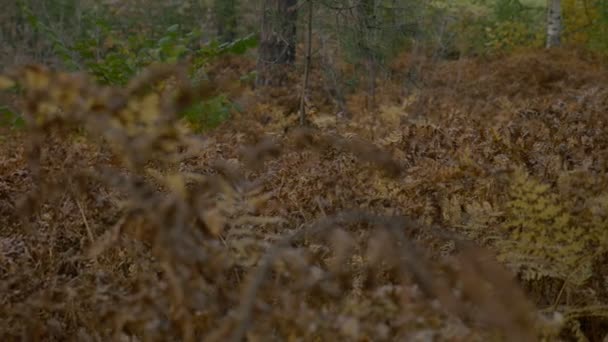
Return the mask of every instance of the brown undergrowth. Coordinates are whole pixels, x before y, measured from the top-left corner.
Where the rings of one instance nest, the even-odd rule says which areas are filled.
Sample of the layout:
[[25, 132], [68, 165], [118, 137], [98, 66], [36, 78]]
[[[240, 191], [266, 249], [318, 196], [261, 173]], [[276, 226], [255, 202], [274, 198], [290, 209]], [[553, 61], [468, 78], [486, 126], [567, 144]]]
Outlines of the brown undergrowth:
[[[587, 335], [591, 341], [604, 338], [608, 285], [604, 265], [608, 214], [605, 105], [592, 68], [565, 69], [554, 98], [540, 91], [520, 97], [508, 93], [494, 116], [466, 105], [485, 100], [474, 87], [488, 89], [491, 82], [536, 82], [535, 77], [508, 79], [517, 68], [508, 61], [502, 68], [494, 64], [495, 75], [474, 84], [472, 71], [466, 87], [436, 80], [462, 68], [488, 68], [485, 64], [444, 66], [429, 77], [428, 90], [404, 95], [402, 103], [383, 103], [373, 121], [356, 113], [350, 122], [314, 113], [311, 120], [317, 128], [284, 130], [287, 120], [282, 112], [264, 111], [268, 117], [242, 115], [205, 136], [192, 135], [176, 115], [203, 91], [188, 84], [179, 68], [154, 67], [123, 89], [100, 87], [80, 75], [66, 75], [35, 67], [22, 68], [9, 76], [23, 87], [27, 129], [22, 136], [6, 136], [0, 166], [0, 212], [5, 219], [0, 233], [0, 284], [3, 295], [0, 328], [4, 340], [243, 340], [451, 340], [534, 340]], [[520, 56], [517, 63], [540, 65], [542, 70], [556, 68], [545, 55]], [[160, 93], [148, 86], [170, 78], [175, 86]], [[587, 65], [579, 59], [567, 55], [560, 64]], [[427, 102], [428, 115], [418, 111]]]

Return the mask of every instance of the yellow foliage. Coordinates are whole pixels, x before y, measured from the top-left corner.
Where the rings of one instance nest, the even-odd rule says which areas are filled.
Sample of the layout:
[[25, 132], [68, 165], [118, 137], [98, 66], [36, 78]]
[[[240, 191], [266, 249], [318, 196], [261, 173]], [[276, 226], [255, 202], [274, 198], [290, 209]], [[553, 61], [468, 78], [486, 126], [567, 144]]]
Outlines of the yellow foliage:
[[498, 51], [511, 50], [517, 47], [530, 47], [541, 46], [543, 41], [542, 32], [534, 32], [522, 22], [518, 21], [506, 21], [498, 23], [495, 27], [486, 27], [486, 33], [489, 38], [487, 43], [487, 47], [494, 51]]
[[45, 70], [41, 68], [32, 68], [34, 67], [25, 69], [24, 74], [25, 80], [24, 85], [28, 88], [32, 90], [43, 90], [48, 88], [50, 84], [49, 74], [45, 72]]
[[606, 47], [605, 35], [607, 27], [605, 18], [602, 18], [604, 9], [602, 1], [586, 0], [562, 0], [564, 24], [563, 40], [569, 44], [586, 46], [591, 47]]
[[562, 4], [564, 16], [564, 30], [563, 34], [569, 43], [586, 43], [589, 37], [585, 29], [591, 26], [594, 20], [597, 19], [597, 11], [592, 8], [592, 1], [584, 0], [563, 0]]
[[593, 237], [592, 232], [587, 231], [577, 224], [568, 209], [551, 190], [549, 185], [542, 183], [528, 175], [525, 171], [518, 169], [513, 176], [510, 192], [510, 201], [506, 204], [507, 214], [503, 227], [508, 233], [508, 237], [503, 241], [498, 242], [501, 260], [521, 273], [524, 279], [535, 280], [546, 276], [561, 279], [573, 285], [581, 285], [591, 276], [593, 259], [595, 255], [588, 247]]
[[0, 75], [0, 90], [5, 90], [11, 88], [15, 85], [15, 82], [11, 79], [7, 77], [3, 76]]

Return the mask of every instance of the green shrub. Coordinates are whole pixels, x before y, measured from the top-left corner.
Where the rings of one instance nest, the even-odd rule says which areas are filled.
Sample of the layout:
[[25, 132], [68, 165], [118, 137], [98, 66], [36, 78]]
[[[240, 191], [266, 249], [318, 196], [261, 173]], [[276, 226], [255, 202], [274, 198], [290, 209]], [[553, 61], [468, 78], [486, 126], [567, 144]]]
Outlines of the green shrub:
[[198, 132], [215, 128], [225, 121], [229, 119], [232, 112], [238, 108], [224, 95], [219, 95], [209, 99], [201, 101], [193, 105], [182, 113], [183, 118]]
[[544, 41], [544, 7], [525, 5], [519, 0], [477, 0], [472, 2], [481, 5], [476, 11], [472, 11], [468, 6], [460, 7], [457, 17], [459, 18], [454, 27], [459, 47], [463, 55], [481, 55], [513, 51], [514, 49], [542, 46]]
[[20, 128], [24, 126], [24, 121], [22, 117], [17, 112], [13, 110], [8, 106], [0, 105], [0, 127]]
[[[197, 29], [189, 29], [186, 25], [173, 24], [161, 30], [158, 28], [166, 20], [159, 20], [154, 27], [141, 28], [137, 21], [129, 22], [112, 18], [112, 10], [104, 6], [96, 6], [82, 12], [81, 29], [71, 40], [64, 39], [47, 21], [41, 20], [26, 2], [22, 0], [20, 4], [32, 28], [52, 42], [54, 53], [69, 70], [83, 70], [91, 74], [102, 84], [123, 86], [145, 67], [153, 63], [165, 63], [172, 64], [189, 57], [192, 62], [190, 77], [195, 84], [205, 79], [205, 68], [218, 58], [230, 54], [240, 55], [257, 46], [257, 36], [253, 34], [228, 42], [220, 43], [217, 39], [201, 45], [203, 33]], [[207, 99], [202, 99], [182, 113], [185, 119], [199, 130], [214, 128], [230, 117], [230, 113], [236, 108], [224, 94]], [[245, 83], [250, 75], [244, 75]]]

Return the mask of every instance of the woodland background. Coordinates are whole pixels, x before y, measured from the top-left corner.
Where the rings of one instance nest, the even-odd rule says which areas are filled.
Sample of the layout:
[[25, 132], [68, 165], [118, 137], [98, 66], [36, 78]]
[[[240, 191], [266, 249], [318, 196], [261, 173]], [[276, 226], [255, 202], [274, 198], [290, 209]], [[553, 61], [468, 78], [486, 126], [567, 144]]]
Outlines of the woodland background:
[[607, 98], [608, 0], [191, 0], [169, 1], [4, 0], [0, 14], [0, 295], [0, 338], [4, 341], [271, 341], [608, 341], [608, 147]]

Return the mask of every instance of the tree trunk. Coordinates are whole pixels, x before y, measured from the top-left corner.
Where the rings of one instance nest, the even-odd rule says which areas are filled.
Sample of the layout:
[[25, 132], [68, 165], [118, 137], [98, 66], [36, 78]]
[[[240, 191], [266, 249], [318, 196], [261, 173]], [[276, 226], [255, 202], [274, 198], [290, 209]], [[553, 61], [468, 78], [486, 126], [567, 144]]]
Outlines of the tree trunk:
[[562, 26], [561, 0], [548, 0], [547, 25], [547, 36], [546, 47], [549, 48], [556, 47], [560, 46]]
[[237, 0], [214, 0], [214, 6], [218, 39], [222, 42], [227, 42], [234, 41], [237, 35], [236, 31], [237, 27]]
[[296, 56], [296, 38], [297, 6], [298, 0], [264, 0], [261, 35], [257, 69], [258, 73], [256, 82], [257, 86], [274, 85], [272, 86], [282, 85], [285, 80], [286, 72], [287, 67], [294, 64]]
[[313, 0], [308, 0], [309, 7], [308, 20], [307, 52], [306, 57], [305, 72], [304, 79], [303, 88], [301, 96], [300, 111], [300, 125], [304, 126], [306, 122], [306, 100], [309, 86], [310, 78], [310, 74], [312, 54], [312, 32], [313, 6]]
[[376, 106], [376, 81], [377, 63], [376, 52], [373, 47], [378, 38], [377, 35], [377, 31], [378, 21], [376, 17], [376, 0], [361, 0], [358, 7], [359, 32], [360, 36], [359, 46], [364, 57], [365, 61], [364, 61], [367, 72], [367, 76], [369, 83], [367, 103], [367, 108], [370, 113], [374, 111]]

